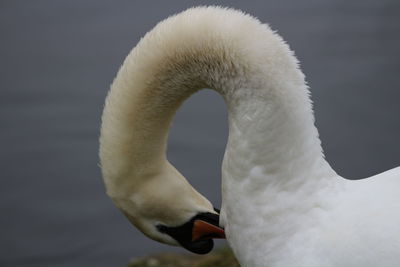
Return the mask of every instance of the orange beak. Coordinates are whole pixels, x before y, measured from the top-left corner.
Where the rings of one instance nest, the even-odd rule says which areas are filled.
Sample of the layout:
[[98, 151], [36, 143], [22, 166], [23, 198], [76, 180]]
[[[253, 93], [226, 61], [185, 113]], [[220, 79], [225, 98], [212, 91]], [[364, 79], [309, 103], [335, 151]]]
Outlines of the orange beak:
[[202, 239], [206, 239], [219, 238], [223, 239], [225, 238], [225, 234], [224, 229], [202, 220], [195, 220], [193, 225], [192, 232], [192, 241], [196, 241]]

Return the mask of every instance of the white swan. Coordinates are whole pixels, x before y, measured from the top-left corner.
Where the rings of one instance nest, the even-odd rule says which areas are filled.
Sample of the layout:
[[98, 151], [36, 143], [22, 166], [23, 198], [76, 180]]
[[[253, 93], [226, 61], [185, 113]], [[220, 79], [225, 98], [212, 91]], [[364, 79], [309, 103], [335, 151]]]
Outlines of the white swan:
[[207, 253], [213, 245], [209, 237], [224, 235], [216, 222], [218, 218], [210, 203], [190, 186], [186, 180], [167, 160], [165, 155], [168, 132], [174, 114], [184, 100], [200, 88], [213, 88], [224, 97], [229, 111], [229, 137], [222, 168], [222, 195], [221, 224], [225, 229], [228, 241], [242, 266], [400, 266], [400, 168], [394, 169], [372, 178], [356, 181], [346, 180], [338, 176], [324, 159], [309, 97], [309, 92], [295, 57], [283, 40], [266, 25], [254, 18], [239, 11], [215, 7], [192, 8], [160, 23], [142, 39], [127, 57], [111, 87], [103, 113], [100, 142], [100, 159], [107, 192], [114, 202], [143, 233], [156, 240], [171, 244], [179, 244], [197, 253]]

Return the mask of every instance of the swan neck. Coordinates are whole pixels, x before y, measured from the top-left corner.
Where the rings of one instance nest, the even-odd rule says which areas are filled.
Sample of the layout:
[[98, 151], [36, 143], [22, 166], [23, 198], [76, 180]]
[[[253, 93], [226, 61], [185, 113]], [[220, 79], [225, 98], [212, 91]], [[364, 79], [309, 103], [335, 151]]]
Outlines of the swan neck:
[[[166, 20], [149, 32], [129, 54], [112, 85], [103, 111], [100, 142], [100, 158], [103, 175], [108, 194], [113, 197], [123, 196], [140, 190], [142, 184], [151, 179], [159, 179], [154, 185], [172, 184], [183, 193], [193, 190], [167, 161], [166, 156], [168, 133], [172, 119], [183, 101], [199, 89], [210, 88], [221, 94], [226, 101], [229, 117], [229, 136], [222, 168], [222, 198], [221, 221], [226, 227], [227, 238], [243, 266], [259, 266], [250, 259], [258, 259], [263, 263], [272, 257], [275, 250], [282, 248], [283, 238], [309, 225], [309, 219], [299, 221], [321, 204], [324, 192], [321, 188], [330, 188], [332, 179], [336, 174], [325, 160], [316, 128], [308, 89], [295, 57], [285, 42], [266, 25], [251, 17], [237, 11], [203, 8], [197, 11], [191, 10]], [[160, 189], [151, 186], [150, 194]], [[248, 245], [244, 248], [239, 245], [247, 240]], [[172, 178], [166, 178], [165, 173], [173, 173]]]
[[[136, 65], [123, 64], [111, 87], [106, 103], [102, 119], [102, 132], [100, 140], [100, 156], [103, 174], [109, 196], [131, 194], [134, 188], [140, 188], [140, 183], [163, 172], [166, 166], [173, 168], [166, 159], [167, 142], [170, 125], [177, 110], [186, 98], [199, 89], [193, 84], [187, 85], [180, 83], [177, 87], [174, 82], [164, 78], [169, 67], [161, 68], [158, 72], [159, 66], [148, 66], [148, 70], [138, 69]], [[143, 73], [151, 73], [151, 76], [143, 75]], [[138, 59], [130, 59], [133, 61]]]

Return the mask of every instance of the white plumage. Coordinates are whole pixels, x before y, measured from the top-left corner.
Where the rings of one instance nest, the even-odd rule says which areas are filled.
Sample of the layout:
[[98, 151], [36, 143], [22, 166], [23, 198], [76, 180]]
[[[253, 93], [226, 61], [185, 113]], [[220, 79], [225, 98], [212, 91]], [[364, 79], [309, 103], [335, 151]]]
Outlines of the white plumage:
[[206, 199], [193, 189], [166, 159], [165, 154], [168, 131], [173, 115], [185, 99], [200, 88], [213, 88], [225, 98], [229, 113], [229, 137], [222, 168], [222, 198], [221, 223], [225, 228], [228, 240], [242, 266], [386, 266], [400, 266], [400, 168], [394, 169], [373, 177], [358, 181], [349, 181], [338, 176], [324, 159], [309, 97], [309, 92], [295, 57], [284, 41], [265, 24], [239, 11], [217, 7], [200, 7], [187, 10], [160, 23], [142, 39], [127, 57], [116, 78], [108, 95], [102, 119], [100, 158], [108, 194], [138, 228], [151, 238], [171, 244], [177, 244], [172, 238], [158, 232], [154, 225], [161, 223], [174, 226], [182, 224], [198, 212], [212, 212], [212, 206]]

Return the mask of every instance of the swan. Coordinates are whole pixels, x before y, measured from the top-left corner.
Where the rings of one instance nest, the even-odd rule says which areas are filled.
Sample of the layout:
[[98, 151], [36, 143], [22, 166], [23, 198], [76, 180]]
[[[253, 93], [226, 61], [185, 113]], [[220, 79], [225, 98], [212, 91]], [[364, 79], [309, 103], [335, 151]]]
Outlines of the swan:
[[[314, 120], [309, 91], [295, 55], [279, 35], [254, 17], [237, 10], [219, 7], [198, 7], [186, 10], [161, 22], [145, 35], [126, 58], [113, 83], [106, 99], [102, 120], [100, 140], [100, 162], [107, 193], [116, 205], [139, 230], [152, 239], [172, 245], [179, 245], [195, 253], [208, 253], [212, 248], [212, 238], [226, 238], [242, 266], [400, 266], [400, 167], [366, 179], [354, 181], [343, 179], [333, 170], [325, 159]], [[202, 88], [212, 88], [224, 97], [228, 109], [229, 135], [222, 166], [222, 204], [220, 214], [206, 198], [196, 191], [166, 158], [168, 130], [175, 113], [185, 99]]]

